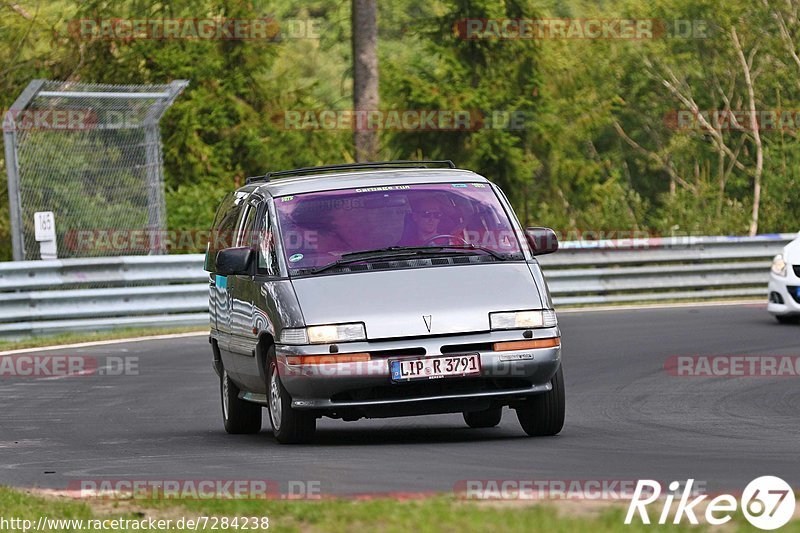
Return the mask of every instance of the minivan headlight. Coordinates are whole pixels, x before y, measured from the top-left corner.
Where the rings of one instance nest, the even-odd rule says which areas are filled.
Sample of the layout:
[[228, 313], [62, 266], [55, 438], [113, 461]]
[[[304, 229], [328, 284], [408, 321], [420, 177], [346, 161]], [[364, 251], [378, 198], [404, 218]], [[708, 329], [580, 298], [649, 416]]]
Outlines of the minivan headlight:
[[492, 330], [511, 329], [539, 328], [546, 327], [553, 327], [557, 326], [557, 320], [555, 310], [531, 310], [529, 311], [505, 312], [490, 313], [490, 326]]
[[364, 324], [358, 323], [344, 324], [311, 326], [306, 328], [300, 328], [284, 329], [281, 334], [281, 342], [285, 344], [299, 345], [302, 344], [325, 344], [366, 340], [366, 336]]
[[771, 270], [776, 275], [784, 277], [787, 276], [787, 265], [782, 254], [777, 254], [773, 259]]

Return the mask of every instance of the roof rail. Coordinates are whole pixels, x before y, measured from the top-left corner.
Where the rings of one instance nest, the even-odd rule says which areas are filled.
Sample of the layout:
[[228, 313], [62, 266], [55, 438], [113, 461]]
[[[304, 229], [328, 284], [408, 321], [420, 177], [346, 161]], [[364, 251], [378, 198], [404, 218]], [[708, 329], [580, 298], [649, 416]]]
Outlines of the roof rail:
[[299, 168], [299, 169], [275, 171], [269, 172], [262, 176], [248, 177], [246, 183], [258, 181], [265, 181], [269, 182], [272, 178], [304, 175], [325, 172], [349, 170], [382, 169], [380, 168], [427, 168], [432, 165], [443, 166], [453, 169], [457, 168], [451, 160], [422, 160], [418, 161], [410, 160], [397, 160], [393, 161], [353, 163], [320, 166]]

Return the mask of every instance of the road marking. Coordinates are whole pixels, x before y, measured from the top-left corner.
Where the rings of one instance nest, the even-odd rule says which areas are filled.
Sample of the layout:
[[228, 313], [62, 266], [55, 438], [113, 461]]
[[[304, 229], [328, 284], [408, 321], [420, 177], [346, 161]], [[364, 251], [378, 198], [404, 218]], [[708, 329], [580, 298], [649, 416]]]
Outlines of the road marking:
[[45, 377], [35, 378], [39, 381], [47, 381], [58, 380], [66, 378], [77, 377], [83, 376], [90, 375], [97, 373], [99, 374], [100, 370], [107, 369], [110, 367], [101, 367], [101, 368], [90, 370], [85, 370], [69, 374], [65, 374]]
[[147, 336], [97, 341], [93, 341], [80, 343], [59, 345], [31, 348], [4, 351], [0, 351], [0, 356], [20, 354], [41, 351], [55, 350], [119, 344], [155, 340], [193, 337], [204, 335], [208, 335], [209, 331], [197, 331], [184, 333]]

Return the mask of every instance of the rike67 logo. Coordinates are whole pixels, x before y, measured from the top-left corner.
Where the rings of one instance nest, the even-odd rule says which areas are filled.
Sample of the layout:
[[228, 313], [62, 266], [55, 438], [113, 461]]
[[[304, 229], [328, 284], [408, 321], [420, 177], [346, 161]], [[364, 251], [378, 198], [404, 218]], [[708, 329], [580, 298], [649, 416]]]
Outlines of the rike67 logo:
[[[741, 511], [750, 524], [762, 530], [775, 530], [786, 524], [793, 516], [796, 503], [793, 490], [783, 479], [773, 476], [762, 476], [751, 481], [744, 490], [741, 497]], [[730, 521], [737, 510], [739, 503], [733, 495], [721, 494], [706, 502], [707, 495], [696, 496], [692, 491], [694, 480], [689, 478], [680, 493], [681, 484], [677, 481], [670, 483], [668, 487], [670, 492], [666, 494], [657, 523], [663, 525], [670, 521], [674, 524], [680, 524], [684, 518], [691, 524], [699, 524], [698, 515], [704, 518], [706, 523], [712, 525], [721, 525]], [[661, 485], [656, 480], [638, 480], [624, 523], [631, 524], [637, 512], [643, 524], [650, 524], [651, 520], [648, 511], [648, 506], [658, 501], [661, 496]], [[705, 503], [705, 511], [701, 513], [702, 503]], [[677, 503], [673, 513], [673, 505], [677, 499]]]

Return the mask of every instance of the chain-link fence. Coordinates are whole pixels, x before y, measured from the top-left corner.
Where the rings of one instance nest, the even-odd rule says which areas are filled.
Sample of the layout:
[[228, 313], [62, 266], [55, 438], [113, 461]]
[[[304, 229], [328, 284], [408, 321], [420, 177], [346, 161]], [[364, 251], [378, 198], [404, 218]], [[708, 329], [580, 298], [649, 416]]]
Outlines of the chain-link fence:
[[[59, 257], [81, 257], [132, 254], [138, 250], [144, 254], [158, 254], [164, 251], [165, 212], [162, 157], [159, 122], [163, 114], [189, 82], [181, 80], [165, 85], [104, 85], [34, 80], [23, 92], [5, 116], [3, 124], [8, 181], [14, 260], [39, 259], [39, 251], [35, 239], [34, 212], [53, 211]], [[125, 246], [115, 246], [115, 241], [125, 240]], [[130, 243], [133, 235], [137, 241], [138, 248]]]

